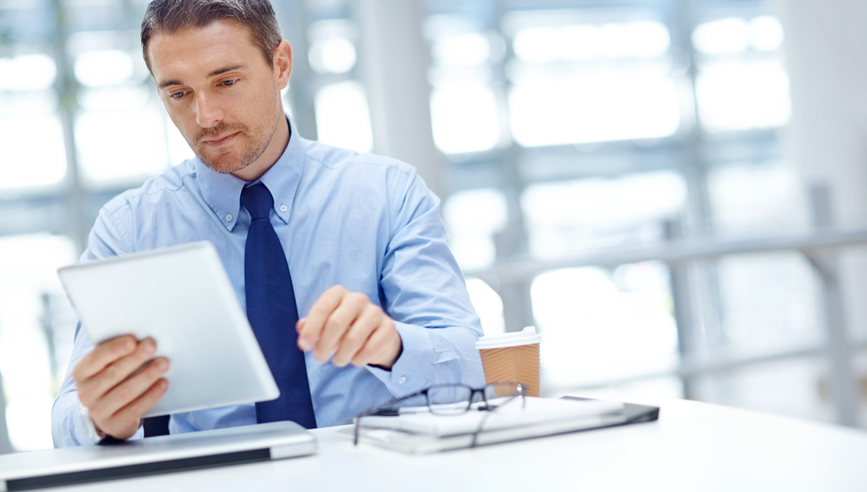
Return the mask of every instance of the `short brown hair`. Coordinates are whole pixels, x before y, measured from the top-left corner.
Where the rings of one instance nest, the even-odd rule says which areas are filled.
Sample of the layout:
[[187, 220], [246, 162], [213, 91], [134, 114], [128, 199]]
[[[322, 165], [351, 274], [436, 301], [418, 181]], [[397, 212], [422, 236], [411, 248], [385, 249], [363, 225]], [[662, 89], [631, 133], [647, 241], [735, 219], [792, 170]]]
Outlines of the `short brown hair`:
[[269, 65], [273, 66], [273, 51], [283, 39], [272, 5], [268, 0], [153, 0], [148, 4], [141, 26], [141, 39], [144, 61], [151, 71], [147, 48], [150, 40], [155, 33], [172, 34], [181, 29], [200, 28], [219, 20], [229, 19], [238, 21], [248, 29], [252, 40], [259, 48]]

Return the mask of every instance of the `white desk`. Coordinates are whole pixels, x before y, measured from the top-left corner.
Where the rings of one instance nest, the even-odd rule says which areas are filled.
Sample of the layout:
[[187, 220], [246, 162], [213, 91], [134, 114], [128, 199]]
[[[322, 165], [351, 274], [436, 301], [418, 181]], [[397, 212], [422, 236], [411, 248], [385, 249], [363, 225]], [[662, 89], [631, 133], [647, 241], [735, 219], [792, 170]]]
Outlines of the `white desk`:
[[62, 489], [66, 491], [245, 490], [260, 492], [272, 490], [373, 491], [542, 491], [553, 490], [604, 491], [860, 491], [867, 490], [867, 432], [700, 403], [678, 400], [662, 405], [658, 422], [567, 435], [426, 456], [409, 456], [369, 446], [353, 447], [350, 438], [337, 433], [338, 427], [314, 430], [319, 442], [319, 454], [308, 457], [101, 483]]

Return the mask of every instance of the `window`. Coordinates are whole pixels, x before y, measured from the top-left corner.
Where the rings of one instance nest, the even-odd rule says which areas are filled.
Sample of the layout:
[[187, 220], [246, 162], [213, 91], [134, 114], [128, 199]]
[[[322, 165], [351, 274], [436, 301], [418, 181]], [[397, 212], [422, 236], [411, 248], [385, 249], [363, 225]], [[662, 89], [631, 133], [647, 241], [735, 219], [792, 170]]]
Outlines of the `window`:
[[786, 124], [791, 114], [788, 89], [788, 79], [780, 51], [784, 37], [782, 27], [776, 18], [766, 15], [750, 18], [732, 17], [708, 21], [698, 25], [693, 31], [692, 40], [698, 54], [699, 74], [696, 81], [696, 88], [700, 117], [705, 130], [716, 132], [778, 127]]
[[501, 126], [501, 113], [504, 108], [496, 90], [490, 86], [493, 77], [492, 64], [502, 59], [505, 48], [502, 38], [496, 33], [482, 30], [481, 26], [469, 18], [458, 15], [430, 16], [424, 23], [424, 32], [430, 44], [432, 64], [428, 75], [432, 86], [431, 99], [431, 114], [434, 142], [441, 151], [452, 154], [487, 151], [508, 143]]
[[450, 236], [450, 246], [459, 264], [465, 269], [479, 268], [489, 266], [495, 261], [496, 253], [494, 242], [494, 235], [505, 227], [508, 221], [508, 207], [504, 196], [499, 190], [487, 188], [461, 192], [452, 194], [444, 205], [443, 214]]
[[667, 137], [675, 134], [681, 125], [675, 80], [670, 74], [670, 61], [667, 56], [671, 44], [667, 26], [655, 20], [628, 22], [580, 23], [580, 14], [573, 12], [546, 16], [532, 13], [510, 13], [504, 22], [514, 29], [512, 40], [516, 59], [509, 62], [507, 71], [514, 85], [509, 95], [512, 134], [517, 142], [525, 147]]
[[52, 447], [50, 416], [54, 396], [65, 373], [71, 349], [75, 319], [68, 317], [71, 309], [56, 275], [57, 268], [72, 263], [76, 257], [75, 246], [68, 238], [43, 234], [0, 238], [0, 278], [4, 279], [0, 287], [0, 372], [7, 401], [6, 418], [10, 441], [16, 450], [32, 450]]
[[66, 174], [66, 160], [61, 122], [56, 114], [58, 99], [52, 87], [57, 76], [56, 65], [51, 57], [43, 52], [9, 57], [0, 57], [0, 129], [0, 134], [4, 135], [3, 142], [4, 155], [0, 162], [0, 171], [5, 177], [0, 183], [0, 190], [41, 187], [60, 184]]
[[559, 258], [579, 250], [610, 245], [662, 239], [663, 231], [661, 225], [664, 220], [682, 214], [687, 198], [686, 183], [678, 173], [664, 172], [626, 175], [613, 179], [596, 178], [536, 184], [526, 187], [522, 199], [522, 206], [528, 230], [531, 256], [540, 258]]
[[357, 151], [363, 153], [370, 152], [373, 146], [373, 142], [368, 105], [364, 89], [358, 82], [347, 81], [328, 85], [319, 90], [315, 97], [317, 129], [320, 142]]
[[543, 338], [542, 369], [545, 375], [545, 385], [552, 391], [569, 388], [584, 383], [648, 372], [660, 371], [672, 367], [677, 359], [677, 331], [671, 311], [671, 299], [668, 290], [668, 275], [665, 267], [654, 262], [622, 266], [611, 272], [596, 267], [564, 269], [541, 274], [533, 282], [531, 293], [538, 328]]

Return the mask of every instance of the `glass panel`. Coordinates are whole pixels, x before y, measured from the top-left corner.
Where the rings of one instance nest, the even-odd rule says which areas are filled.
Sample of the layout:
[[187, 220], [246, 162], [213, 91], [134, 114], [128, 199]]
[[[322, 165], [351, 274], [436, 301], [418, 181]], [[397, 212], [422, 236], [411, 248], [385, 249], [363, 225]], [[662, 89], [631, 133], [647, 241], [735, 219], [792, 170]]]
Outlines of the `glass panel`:
[[322, 73], [331, 73], [338, 74], [345, 73], [351, 70], [355, 65], [357, 57], [354, 44], [348, 40], [343, 38], [332, 38], [332, 39], [314, 41], [309, 48], [309, 60], [311, 68], [317, 72]]
[[680, 127], [680, 115], [675, 84], [664, 64], [637, 67], [596, 66], [565, 76], [544, 75], [522, 77], [516, 80], [509, 97], [512, 134], [517, 142], [526, 147], [583, 143], [615, 140], [657, 138], [673, 135]]
[[532, 303], [538, 329], [542, 332], [541, 359], [546, 391], [572, 387], [595, 381], [670, 369], [677, 361], [677, 331], [673, 316], [667, 268], [661, 264], [649, 262], [619, 267], [613, 274], [599, 268], [577, 268], [557, 270], [540, 275], [533, 281], [531, 289]]
[[76, 119], [75, 126], [76, 141], [79, 152], [82, 177], [91, 185], [105, 186], [113, 184], [127, 183], [132, 184], [159, 173], [166, 168], [168, 162], [165, 133], [161, 110], [151, 107], [142, 107], [137, 109], [118, 111], [81, 111]]
[[463, 269], [481, 268], [491, 265], [497, 257], [492, 235], [506, 226], [508, 220], [508, 208], [505, 197], [499, 190], [487, 188], [461, 192], [451, 195], [443, 206], [443, 215], [450, 234], [450, 245], [453, 253]]
[[653, 240], [661, 236], [661, 223], [666, 218], [680, 214], [687, 201], [687, 188], [684, 179], [676, 172], [662, 172], [627, 175], [616, 179], [591, 179], [545, 183], [528, 186], [522, 196], [522, 206], [529, 235], [531, 255], [540, 258], [556, 258], [577, 250], [617, 243]]
[[439, 149], [446, 153], [458, 153], [482, 151], [494, 148], [500, 141], [500, 132], [498, 106], [494, 92], [490, 88], [482, 86], [461, 86], [433, 90], [431, 97], [431, 113], [434, 142]]
[[700, 118], [703, 126], [707, 131], [713, 132], [777, 127], [784, 125], [789, 121], [791, 114], [788, 76], [781, 61], [718, 60], [701, 63], [696, 83], [696, 88]]
[[134, 72], [133, 58], [130, 53], [120, 50], [101, 50], [99, 51], [90, 51], [80, 54], [76, 59], [74, 66], [74, 72], [77, 80], [83, 85], [89, 87], [99, 87], [119, 84], [127, 81], [133, 76]]
[[373, 145], [372, 132], [368, 105], [366, 95], [363, 87], [359, 82], [348, 81], [328, 85], [319, 90], [315, 97], [315, 112], [319, 141], [326, 144], [349, 149], [362, 153], [371, 152]]
[[483, 331], [485, 336], [491, 336], [505, 333], [505, 325], [502, 300], [498, 293], [482, 280], [475, 278], [467, 278], [466, 284], [472, 304], [480, 318]]
[[761, 51], [775, 51], [781, 48], [784, 40], [784, 32], [781, 24], [777, 18], [772, 16], [761, 16], [753, 18], [750, 22], [750, 29], [751, 43], [754, 49]]
[[515, 35], [513, 43], [516, 57], [522, 61], [534, 63], [543, 63], [561, 60], [566, 61], [580, 61], [601, 58], [615, 59], [620, 58], [651, 58], [666, 55], [670, 46], [670, 37], [666, 25], [656, 21], [642, 21], [625, 23], [608, 23], [600, 25], [584, 24], [559, 27], [530, 27], [519, 30]]
[[[586, 13], [579, 10], [556, 12], [513, 12], [506, 16], [505, 29], [513, 34], [512, 42], [516, 59], [505, 66], [507, 75], [514, 83], [508, 97], [512, 135], [519, 144], [530, 147], [666, 137], [675, 134], [681, 125], [677, 86], [671, 74], [671, 63], [667, 57], [671, 42], [667, 26], [657, 20], [605, 21], [601, 19], [647, 15], [636, 11], [630, 14], [588, 9]], [[597, 23], [587, 23], [594, 17], [600, 18]]]
[[45, 115], [55, 112], [58, 106], [58, 98], [56, 92], [50, 89], [35, 91], [16, 91], [0, 92], [0, 118], [7, 117], [15, 117]]
[[484, 151], [492, 149], [504, 143], [501, 121], [503, 109], [491, 84], [493, 74], [489, 64], [500, 60], [505, 52], [505, 45], [499, 33], [479, 31], [479, 25], [466, 17], [454, 15], [437, 15], [425, 19], [424, 34], [430, 42], [432, 64], [428, 77], [434, 89], [431, 94], [431, 115], [434, 144], [444, 153], [452, 154]]
[[128, 31], [79, 31], [71, 34], [66, 45], [66, 51], [73, 59], [73, 76], [85, 87], [105, 87], [115, 85], [137, 84], [149, 81], [150, 75], [144, 62], [140, 48], [137, 29]]
[[716, 233], [724, 233], [758, 235], [792, 233], [809, 229], [809, 223], [807, 209], [802, 192], [804, 184], [795, 170], [782, 162], [771, 162], [760, 165], [734, 163], [712, 170], [708, 176], [708, 188]]
[[52, 87], [56, 77], [56, 66], [54, 60], [49, 56], [44, 54], [19, 55], [13, 58], [0, 58], [0, 90], [30, 91], [48, 89]]
[[491, 49], [488, 38], [477, 32], [470, 32], [453, 36], [446, 37], [437, 41], [432, 48], [432, 54], [435, 61], [440, 65], [456, 67], [466, 67], [479, 65], [489, 61], [491, 54]]
[[182, 134], [170, 119], [166, 113], [163, 118], [166, 134], [169, 154], [169, 158], [171, 165], [176, 165], [184, 161], [195, 157], [195, 153], [184, 138]]
[[692, 35], [693, 45], [697, 51], [709, 54], [725, 54], [738, 53], [748, 50], [750, 43], [750, 33], [749, 26], [743, 18], [733, 17], [704, 23], [697, 26]]
[[759, 16], [748, 21], [743, 18], [735, 17], [716, 20], [704, 23], [697, 26], [692, 35], [693, 44], [697, 51], [707, 54], [729, 54], [742, 53], [750, 48], [760, 51], [772, 52], [778, 50], [782, 45], [784, 37], [783, 29], [778, 19], [772, 16]]
[[289, 92], [291, 84], [291, 79], [290, 84], [285, 88], [281, 91], [281, 96], [283, 104], [283, 108], [285, 112], [289, 114], [290, 117], [294, 120], [294, 116], [293, 109]]
[[307, 54], [310, 67], [314, 72], [321, 74], [342, 74], [350, 72], [356, 65], [358, 55], [355, 44], [358, 38], [358, 29], [355, 23], [346, 19], [328, 19], [312, 22], [308, 28], [308, 36], [310, 43]]
[[65, 178], [67, 166], [62, 127], [60, 120], [56, 115], [45, 115], [19, 118], [0, 118], [0, 133], [3, 137], [2, 155], [0, 155], [0, 172], [4, 176], [0, 183], [0, 190], [9, 190], [13, 188], [43, 186], [60, 183]]
[[104, 87], [96, 89], [83, 89], [78, 92], [78, 101], [82, 108], [91, 111], [104, 111], [139, 108], [145, 105], [148, 101], [150, 96], [150, 92], [148, 87], [144, 85], [130, 86]]
[[[46, 330], [47, 321], [43, 295], [66, 298], [56, 274], [57, 268], [74, 262], [76, 254], [72, 241], [68, 238], [42, 234], [38, 235], [0, 238], [0, 364], [7, 403], [6, 416], [10, 439], [16, 451], [52, 448], [50, 413], [59, 380], [66, 367], [58, 367], [57, 374], [51, 374], [52, 363], [49, 339], [51, 332]], [[71, 347], [65, 347], [60, 359], [68, 360]], [[63, 330], [72, 330], [73, 326], [64, 326]]]
[[778, 19], [768, 15], [751, 17], [731, 17], [709, 21], [698, 25], [693, 31], [692, 40], [697, 51], [703, 55], [696, 61], [699, 70], [696, 80], [696, 93], [701, 124], [708, 132], [736, 131], [777, 127], [787, 124], [791, 114], [788, 77], [780, 51], [784, 37], [783, 29]]
[[743, 255], [723, 258], [718, 265], [720, 297], [723, 311], [722, 324], [724, 334], [729, 341], [752, 344], [765, 342], [772, 343], [774, 339], [795, 340], [808, 338], [817, 334], [817, 316], [819, 308], [816, 304], [818, 292], [814, 288], [813, 273], [807, 260], [798, 253], [778, 253], [758, 255]]

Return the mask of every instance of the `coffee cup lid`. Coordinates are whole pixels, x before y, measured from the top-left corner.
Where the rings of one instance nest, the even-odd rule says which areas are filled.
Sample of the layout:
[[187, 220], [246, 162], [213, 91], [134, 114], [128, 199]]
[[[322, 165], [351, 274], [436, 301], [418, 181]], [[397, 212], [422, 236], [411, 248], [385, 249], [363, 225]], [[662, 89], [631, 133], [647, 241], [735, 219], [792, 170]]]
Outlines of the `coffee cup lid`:
[[524, 328], [521, 332], [516, 332], [506, 333], [501, 335], [487, 336], [480, 338], [475, 345], [478, 350], [510, 347], [516, 346], [536, 344], [541, 342], [541, 335], [537, 334], [534, 326], [529, 326]]

